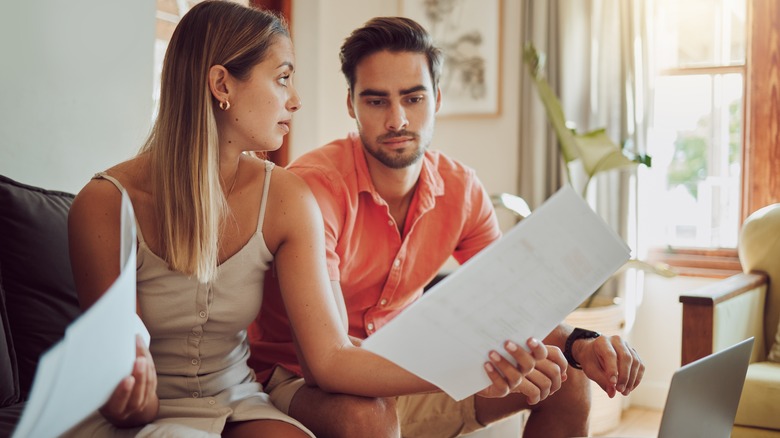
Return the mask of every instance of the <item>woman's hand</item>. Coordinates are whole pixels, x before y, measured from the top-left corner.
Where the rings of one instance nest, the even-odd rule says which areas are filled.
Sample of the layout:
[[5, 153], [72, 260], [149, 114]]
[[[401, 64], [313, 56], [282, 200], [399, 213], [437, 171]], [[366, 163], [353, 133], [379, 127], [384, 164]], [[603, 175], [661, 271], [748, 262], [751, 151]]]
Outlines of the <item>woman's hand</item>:
[[482, 390], [477, 395], [489, 398], [501, 398], [512, 392], [517, 392], [524, 380], [524, 377], [534, 370], [537, 362], [542, 361], [548, 356], [547, 347], [536, 339], [529, 338], [526, 344], [530, 351], [525, 350], [512, 341], [505, 342], [504, 348], [517, 362], [516, 366], [496, 351], [491, 351], [489, 355], [490, 361], [485, 363], [484, 367], [492, 383], [489, 387]]
[[136, 358], [131, 375], [123, 379], [117, 386], [108, 400], [98, 411], [111, 423], [119, 428], [145, 425], [156, 418], [159, 407], [159, 400], [156, 393], [157, 381], [156, 371], [151, 354], [139, 336], [136, 336]]

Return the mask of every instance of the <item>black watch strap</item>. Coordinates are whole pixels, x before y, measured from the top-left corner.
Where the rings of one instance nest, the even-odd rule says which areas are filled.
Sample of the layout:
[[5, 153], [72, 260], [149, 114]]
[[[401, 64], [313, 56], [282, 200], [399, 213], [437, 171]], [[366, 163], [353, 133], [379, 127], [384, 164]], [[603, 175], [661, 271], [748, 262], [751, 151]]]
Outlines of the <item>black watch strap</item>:
[[574, 328], [572, 332], [567, 339], [563, 353], [570, 366], [577, 369], [582, 369], [579, 363], [574, 358], [572, 352], [572, 348], [575, 341], [581, 339], [590, 339], [599, 337], [601, 333], [581, 328]]

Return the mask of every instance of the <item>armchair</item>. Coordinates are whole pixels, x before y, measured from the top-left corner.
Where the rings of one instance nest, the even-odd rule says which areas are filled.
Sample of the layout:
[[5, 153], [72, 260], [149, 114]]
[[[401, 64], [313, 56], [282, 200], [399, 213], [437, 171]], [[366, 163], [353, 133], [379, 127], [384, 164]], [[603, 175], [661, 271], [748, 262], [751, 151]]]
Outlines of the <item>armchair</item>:
[[780, 437], [780, 337], [778, 322], [780, 315], [780, 204], [773, 204], [757, 211], [748, 217], [744, 223], [739, 236], [738, 253], [744, 272], [680, 296], [683, 307], [682, 364], [686, 364], [743, 339], [754, 336], [756, 340], [733, 430], [732, 437]]

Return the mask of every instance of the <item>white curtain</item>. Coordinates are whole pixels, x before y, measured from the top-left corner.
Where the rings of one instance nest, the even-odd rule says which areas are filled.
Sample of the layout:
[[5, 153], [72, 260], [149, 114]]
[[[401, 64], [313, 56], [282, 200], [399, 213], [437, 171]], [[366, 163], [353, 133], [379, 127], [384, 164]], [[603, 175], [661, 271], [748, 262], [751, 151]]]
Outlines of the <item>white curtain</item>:
[[[651, 112], [649, 62], [650, 20], [652, 9], [651, 0], [525, 0], [524, 15], [524, 45], [531, 43], [546, 56], [544, 75], [560, 99], [566, 116], [579, 133], [605, 127], [610, 138], [618, 144], [626, 143], [628, 150], [635, 154], [645, 154], [648, 117]], [[520, 142], [520, 170], [519, 192], [534, 209], [561, 186], [566, 179], [556, 141], [525, 68], [521, 88]], [[608, 171], [595, 178], [588, 190], [588, 200], [600, 215], [623, 237], [632, 248], [636, 248], [636, 179], [634, 170]], [[633, 308], [642, 291], [633, 285], [624, 292], [613, 292], [623, 294], [628, 308]], [[633, 311], [628, 317], [629, 323], [633, 323]], [[576, 179], [577, 169], [571, 169]]]

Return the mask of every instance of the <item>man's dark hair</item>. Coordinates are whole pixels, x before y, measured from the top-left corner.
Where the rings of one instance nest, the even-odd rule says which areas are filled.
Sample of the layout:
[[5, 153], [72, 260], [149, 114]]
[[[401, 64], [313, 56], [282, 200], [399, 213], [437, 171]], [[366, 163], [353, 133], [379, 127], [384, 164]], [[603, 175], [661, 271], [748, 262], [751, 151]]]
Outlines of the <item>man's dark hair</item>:
[[443, 60], [443, 54], [441, 50], [434, 46], [430, 34], [416, 21], [403, 17], [376, 17], [365, 23], [363, 27], [356, 29], [345, 40], [340, 51], [341, 69], [348, 83], [350, 92], [354, 90], [356, 66], [365, 58], [380, 51], [421, 53], [426, 56], [435, 93], [438, 86]]

